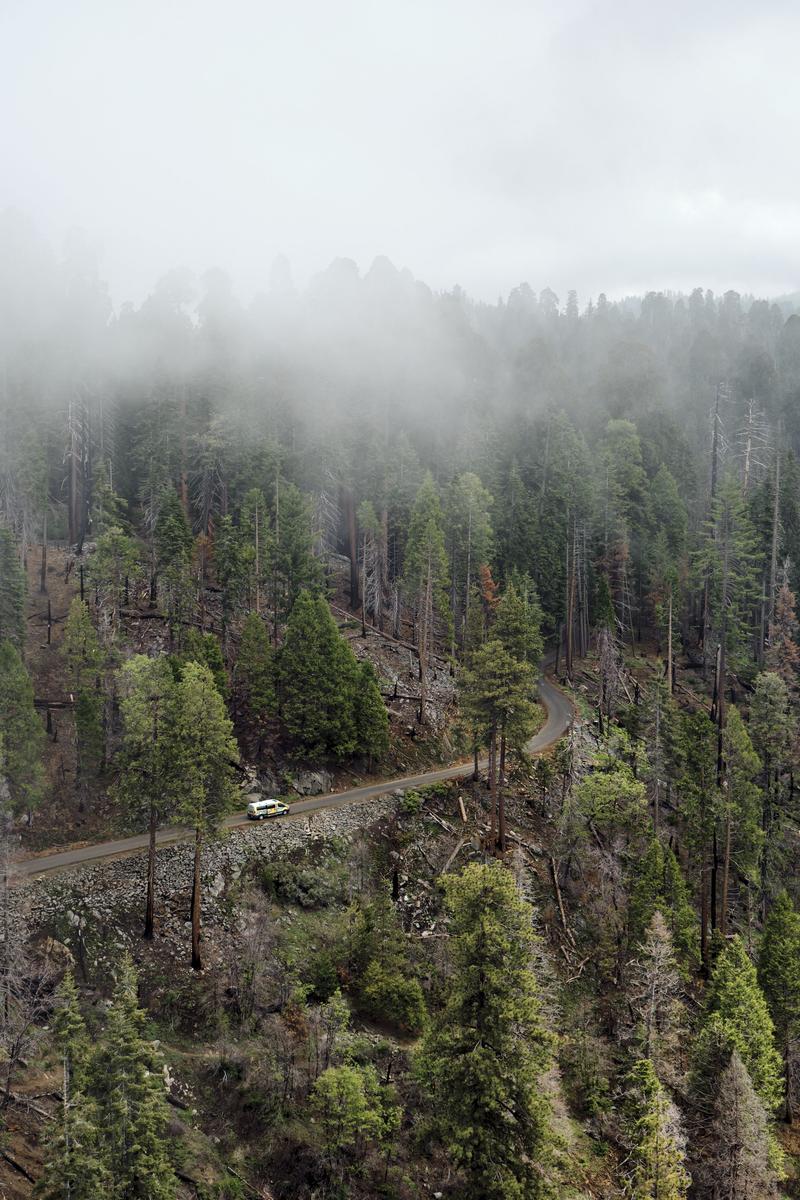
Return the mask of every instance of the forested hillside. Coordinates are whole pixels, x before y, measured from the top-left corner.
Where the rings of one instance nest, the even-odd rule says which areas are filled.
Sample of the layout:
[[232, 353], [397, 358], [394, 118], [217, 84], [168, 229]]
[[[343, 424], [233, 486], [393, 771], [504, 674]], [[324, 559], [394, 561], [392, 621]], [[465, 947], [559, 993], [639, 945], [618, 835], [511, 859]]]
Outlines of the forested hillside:
[[[246, 308], [222, 271], [166, 273], [143, 304], [113, 310], [92, 258], [78, 243], [58, 258], [19, 217], [0, 220], [0, 793], [4, 860], [141, 833], [148, 845], [132, 860], [4, 886], [0, 1022], [6, 1194], [53, 1197], [412, 1197], [756, 1200], [800, 1194], [797, 1131], [800, 968], [797, 772], [800, 651], [795, 603], [800, 557], [800, 321], [790, 304], [704, 291], [585, 302], [521, 285], [494, 306], [438, 293], [379, 258], [365, 274], [343, 259], [298, 291], [284, 260]], [[559, 683], [575, 710], [572, 730], [532, 756], [529, 741], [544, 719], [535, 688], [541, 669]], [[297, 797], [385, 779], [389, 795], [354, 808], [294, 809]], [[290, 814], [244, 833], [227, 827], [249, 798], [286, 800]], [[401, 785], [403, 777], [460, 761], [464, 775], [428, 788]], [[159, 851], [163, 826], [188, 830]]]

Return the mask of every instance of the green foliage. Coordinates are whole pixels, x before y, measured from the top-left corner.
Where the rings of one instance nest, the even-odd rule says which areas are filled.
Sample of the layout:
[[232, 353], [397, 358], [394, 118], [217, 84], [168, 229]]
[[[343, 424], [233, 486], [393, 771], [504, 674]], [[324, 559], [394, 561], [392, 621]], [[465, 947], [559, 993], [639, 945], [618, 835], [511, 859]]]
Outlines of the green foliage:
[[372, 668], [368, 663], [359, 664], [346, 640], [341, 637], [325, 600], [302, 591], [293, 607], [280, 653], [278, 670], [282, 702], [281, 715], [287, 731], [294, 741], [298, 754], [313, 760], [328, 758], [342, 759], [359, 752], [372, 757], [383, 754], [388, 746], [388, 719]]
[[641, 943], [656, 910], [661, 912], [679, 955], [685, 964], [693, 967], [697, 965], [699, 953], [699, 927], [682, 871], [672, 849], [653, 836], [645, 853], [635, 861], [629, 888], [628, 928], [629, 932], [629, 946], [632, 950]]
[[0, 521], [0, 641], [9, 640], [23, 656], [25, 641], [25, 629], [24, 608], [26, 588], [25, 576], [21, 563], [19, 550], [11, 531]]
[[357, 751], [371, 760], [381, 758], [387, 753], [389, 746], [389, 724], [387, 710], [382, 697], [374, 668], [368, 659], [358, 663], [354, 700], [354, 718], [356, 730]]
[[486, 866], [472, 864], [459, 875], [443, 878], [450, 924], [449, 948], [452, 971], [443, 1010], [434, 1015], [417, 1060], [417, 1073], [431, 1106], [435, 1125], [464, 1180], [460, 1194], [469, 1200], [513, 1200], [544, 1195], [549, 1143], [548, 1106], [541, 1093], [540, 1076], [548, 1062], [550, 1039], [543, 1028], [530, 961], [533, 940], [530, 909], [519, 897], [512, 875], [497, 863]]
[[257, 613], [250, 611], [243, 625], [234, 672], [235, 686], [243, 705], [248, 723], [254, 726], [263, 726], [276, 709], [275, 676], [275, 666], [274, 655], [265, 623]]
[[326, 908], [343, 902], [347, 896], [348, 872], [345, 864], [335, 857], [321, 864], [293, 863], [284, 859], [276, 859], [265, 864], [260, 873], [261, 886], [272, 899], [304, 908]]
[[154, 659], [143, 655], [136, 655], [125, 663], [118, 673], [118, 685], [122, 723], [122, 743], [117, 761], [118, 775], [114, 790], [115, 799], [124, 808], [126, 816], [135, 824], [152, 819], [163, 820], [169, 812], [175, 785], [175, 732], [177, 685], [167, 658]]
[[739, 711], [733, 705], [728, 711], [723, 737], [723, 749], [726, 776], [721, 798], [721, 812], [724, 820], [730, 823], [732, 854], [738, 872], [750, 883], [756, 882], [763, 844], [761, 789], [753, 782], [761, 766]]
[[628, 1075], [627, 1123], [631, 1152], [628, 1160], [629, 1194], [633, 1200], [684, 1200], [691, 1180], [685, 1167], [684, 1139], [680, 1129], [678, 1114], [658, 1079], [652, 1063], [647, 1059], [639, 1059]]
[[777, 1036], [787, 1060], [790, 1048], [800, 1032], [800, 917], [785, 890], [778, 896], [768, 915], [761, 943], [758, 966], [758, 977], [774, 1022]]
[[710, 983], [704, 1019], [695, 1043], [695, 1077], [700, 1090], [713, 1088], [713, 1080], [729, 1059], [732, 1051], [738, 1052], [749, 1074], [757, 1094], [770, 1114], [776, 1109], [782, 1099], [781, 1063], [774, 1044], [774, 1028], [764, 995], [759, 986], [755, 967], [750, 960], [741, 939], [737, 936], [726, 944], [716, 961]]
[[116, 493], [111, 485], [108, 463], [101, 462], [92, 486], [92, 503], [90, 517], [91, 535], [96, 537], [112, 528], [117, 528], [129, 533], [128, 506], [124, 498]]
[[470, 665], [463, 670], [460, 677], [460, 706], [465, 719], [476, 732], [479, 739], [483, 739], [493, 730], [502, 729], [513, 747], [519, 749], [530, 736], [536, 717], [536, 709], [532, 699], [535, 680], [534, 672], [528, 663], [514, 659], [500, 641], [492, 640], [485, 643], [472, 655]]
[[4, 639], [0, 644], [0, 810], [17, 815], [34, 810], [41, 799], [44, 791], [44, 774], [42, 760], [45, 736], [41, 721], [34, 707], [34, 696], [32, 684], [18, 651], [10, 641]]
[[88, 689], [95, 685], [103, 664], [103, 655], [87, 604], [75, 597], [71, 603], [65, 626], [61, 647], [61, 652], [65, 660], [72, 687], [76, 691]]
[[191, 660], [183, 667], [175, 695], [175, 717], [171, 734], [171, 777], [174, 781], [175, 810], [180, 819], [204, 834], [216, 832], [222, 817], [229, 811], [238, 797], [235, 768], [239, 755], [230, 720], [209, 668]]
[[109, 1010], [105, 1036], [92, 1065], [92, 1088], [102, 1109], [101, 1144], [112, 1182], [108, 1195], [116, 1200], [173, 1200], [177, 1183], [169, 1157], [168, 1114], [161, 1065], [145, 1030], [145, 1017], [137, 1002], [137, 976], [130, 960], [124, 960]]
[[600, 755], [596, 761], [594, 770], [583, 778], [573, 792], [580, 816], [587, 822], [591, 822], [599, 829], [634, 827], [642, 822], [646, 813], [646, 792], [644, 784], [633, 775], [630, 765], [611, 755]]
[[210, 671], [217, 689], [224, 699], [228, 696], [228, 680], [223, 653], [219, 640], [215, 634], [192, 627], [185, 632], [181, 650], [169, 657], [176, 679], [180, 677], [181, 670], [189, 662], [194, 662], [204, 666]]
[[520, 593], [513, 582], [509, 582], [497, 606], [491, 637], [501, 643], [511, 657], [528, 664], [538, 673], [539, 664], [543, 651], [543, 640], [541, 634], [542, 614], [534, 586], [528, 580], [526, 592]]
[[141, 562], [138, 548], [134, 540], [128, 536], [118, 526], [112, 526], [98, 537], [94, 553], [90, 557], [87, 569], [88, 580], [96, 590], [99, 602], [111, 636], [115, 634], [120, 610], [127, 587], [136, 581], [141, 569]]
[[189, 619], [194, 599], [191, 577], [191, 566], [193, 541], [191, 531], [179, 497], [171, 485], [161, 492], [157, 501], [157, 514], [153, 530], [154, 571], [168, 620], [173, 623]]
[[443, 517], [439, 497], [431, 473], [427, 472], [416, 495], [410, 519], [404, 557], [404, 585], [409, 601], [416, 606], [418, 613], [418, 625], [422, 629], [434, 616], [438, 616], [449, 632], [451, 616], [447, 590], [449, 582], [448, 564], [443, 531]]
[[393, 1089], [380, 1085], [374, 1068], [370, 1066], [361, 1067], [347, 1064], [326, 1069], [315, 1082], [311, 1095], [311, 1110], [320, 1126], [323, 1150], [331, 1165], [339, 1165], [346, 1157], [363, 1155], [369, 1142], [383, 1143], [391, 1139], [399, 1127], [402, 1110], [394, 1103]]
[[407, 944], [398, 923], [395, 909], [387, 897], [381, 897], [358, 909], [351, 937], [349, 965], [353, 977], [355, 994], [360, 1009], [376, 1019], [389, 1021], [405, 1032], [418, 1034], [425, 1024], [426, 1010], [423, 994], [409, 957]]

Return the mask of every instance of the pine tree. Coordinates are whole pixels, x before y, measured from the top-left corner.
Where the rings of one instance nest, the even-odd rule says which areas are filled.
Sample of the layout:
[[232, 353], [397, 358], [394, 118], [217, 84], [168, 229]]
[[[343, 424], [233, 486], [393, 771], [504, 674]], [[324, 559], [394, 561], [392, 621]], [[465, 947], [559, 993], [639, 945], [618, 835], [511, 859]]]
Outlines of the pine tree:
[[171, 637], [174, 625], [190, 618], [193, 602], [191, 574], [192, 552], [192, 535], [183, 507], [175, 490], [170, 485], [160, 493], [157, 503], [157, 513], [153, 527], [151, 577], [150, 589], [152, 606], [156, 604], [156, 595], [160, 592], [165, 613], [170, 624]]
[[784, 849], [783, 830], [787, 818], [786, 808], [788, 799], [785, 777], [796, 729], [796, 722], [792, 710], [789, 689], [781, 677], [773, 672], [763, 672], [757, 676], [751, 706], [751, 730], [753, 744], [762, 762], [763, 803], [762, 818], [763, 841], [760, 868], [760, 884], [764, 908], [777, 889], [777, 880], [782, 853]]
[[707, 1145], [695, 1177], [706, 1185], [705, 1194], [717, 1200], [771, 1200], [777, 1196], [777, 1179], [774, 1165], [775, 1153], [769, 1134], [767, 1115], [739, 1053], [734, 1049], [726, 1066], [715, 1082], [713, 1114], [708, 1130]]
[[112, 1183], [106, 1194], [115, 1200], [174, 1200], [177, 1183], [168, 1152], [168, 1113], [161, 1065], [145, 1031], [145, 1016], [137, 1002], [137, 977], [132, 962], [127, 958], [122, 964], [109, 1011], [105, 1035], [92, 1064], [92, 1085], [101, 1113], [102, 1149]]
[[769, 1113], [773, 1112], [782, 1101], [781, 1061], [774, 1044], [774, 1028], [764, 995], [759, 986], [756, 971], [740, 938], [736, 936], [724, 946], [715, 964], [710, 983], [704, 1019], [694, 1045], [696, 1085], [701, 1093], [710, 1088], [732, 1051], [738, 1052], [752, 1080], [755, 1091]]
[[531, 585], [527, 595], [520, 594], [513, 582], [509, 582], [497, 605], [491, 636], [502, 644], [512, 658], [529, 664], [534, 671], [538, 672], [544, 644], [541, 634], [542, 615], [536, 594]]
[[303, 591], [298, 597], [292, 610], [279, 656], [279, 675], [281, 690], [281, 716], [299, 754], [312, 759], [328, 757], [343, 758], [353, 753], [358, 745], [354, 710], [358, 671], [356, 660], [349, 646], [341, 636], [325, 600]]
[[739, 872], [749, 885], [756, 884], [763, 843], [761, 793], [754, 780], [759, 770], [759, 760], [738, 710], [732, 706], [728, 712], [722, 740], [725, 769], [720, 806], [723, 823], [723, 867], [720, 928], [723, 935], [727, 932], [731, 867], [734, 861]]
[[235, 686], [248, 726], [262, 731], [268, 719], [276, 713], [275, 668], [274, 656], [265, 621], [255, 611], [248, 614], [243, 626], [234, 671]]
[[434, 646], [435, 624], [437, 618], [450, 631], [450, 612], [447, 593], [448, 583], [448, 568], [443, 531], [443, 522], [440, 501], [431, 475], [428, 471], [416, 496], [411, 516], [405, 550], [404, 587], [415, 610], [415, 626], [419, 665], [420, 691], [419, 721], [425, 721], [428, 682], [427, 673]]
[[628, 1193], [633, 1200], [684, 1200], [691, 1180], [685, 1167], [685, 1141], [678, 1112], [661, 1084], [651, 1061], [644, 1058], [637, 1061], [628, 1076], [627, 1115], [631, 1151], [628, 1159], [629, 1183]]
[[10, 641], [4, 639], [0, 644], [0, 803], [16, 815], [33, 812], [44, 793], [44, 774], [42, 760], [45, 735], [40, 719], [35, 709], [32, 683], [18, 652]]
[[19, 549], [10, 530], [0, 521], [0, 641], [9, 640], [23, 656], [25, 643], [25, 627], [24, 608], [26, 588], [24, 572], [21, 563]]
[[147, 823], [149, 840], [144, 937], [153, 938], [156, 876], [156, 836], [158, 825], [170, 814], [174, 781], [172, 774], [174, 768], [173, 725], [175, 718], [176, 684], [167, 658], [154, 659], [138, 654], [124, 664], [119, 673], [120, 710], [123, 728], [123, 739], [117, 763], [119, 773], [113, 794], [127, 817], [137, 824]]
[[468, 620], [472, 588], [477, 580], [480, 566], [489, 561], [492, 542], [492, 530], [490, 516], [493, 499], [478, 476], [469, 471], [453, 478], [447, 493], [444, 519], [448, 560], [450, 564], [452, 624], [462, 644], [464, 628]]
[[540, 1077], [548, 1062], [549, 1038], [543, 1027], [530, 963], [533, 937], [530, 908], [520, 899], [512, 876], [498, 862], [486, 866], [471, 864], [460, 875], [444, 877], [450, 936], [448, 944], [452, 967], [443, 1008], [434, 1018], [418, 1055], [417, 1070], [434, 1110], [436, 1126], [465, 1181], [460, 1194], [467, 1200], [506, 1200], [510, 1197], [535, 1198], [545, 1194], [544, 1178], [549, 1155], [548, 1106], [541, 1092]]
[[94, 553], [90, 557], [87, 570], [88, 580], [95, 588], [102, 617], [101, 630], [105, 624], [107, 636], [113, 640], [117, 630], [120, 610], [131, 583], [135, 583], [142, 567], [138, 548], [135, 541], [114, 525], [99, 536]]
[[389, 747], [389, 726], [387, 710], [380, 692], [378, 681], [372, 663], [366, 660], [358, 664], [354, 703], [354, 719], [358, 752], [366, 756], [371, 764], [374, 760], [382, 758], [387, 752]]
[[96, 1102], [87, 1092], [90, 1049], [86, 1029], [79, 1009], [77, 992], [72, 975], [67, 973], [60, 988], [53, 1030], [61, 1059], [62, 1071], [62, 1090], [60, 1107], [51, 1123], [46, 1140], [46, 1154], [43, 1173], [34, 1193], [44, 1200], [103, 1200], [109, 1193], [110, 1181], [101, 1146], [100, 1114]]
[[490, 752], [489, 783], [492, 801], [492, 832], [497, 818], [497, 841], [500, 851], [505, 850], [504, 770], [507, 744], [520, 751], [531, 733], [535, 712], [532, 699], [535, 679], [532, 668], [526, 663], [513, 658], [499, 641], [493, 640], [485, 643], [471, 657], [471, 665], [463, 670], [460, 682], [460, 699], [462, 712], [474, 734], [475, 742], [488, 738]]
[[171, 755], [176, 811], [180, 818], [195, 829], [193, 883], [191, 909], [192, 943], [192, 967], [201, 970], [200, 937], [201, 903], [201, 863], [203, 842], [217, 831], [223, 817], [232, 807], [238, 795], [235, 780], [235, 767], [239, 754], [225, 706], [208, 668], [191, 661], [183, 668], [175, 699], [175, 719], [171, 729]]
[[778, 896], [767, 918], [761, 943], [758, 967], [758, 975], [775, 1027], [777, 1041], [783, 1052], [786, 1102], [785, 1115], [789, 1122], [793, 1116], [793, 1103], [791, 1077], [794, 1053], [800, 1031], [800, 917], [785, 890]]
[[76, 597], [71, 603], [65, 627], [61, 647], [75, 695], [75, 719], [77, 742], [77, 763], [80, 787], [84, 788], [91, 777], [97, 773], [102, 761], [104, 736], [102, 715], [103, 699], [100, 688], [104, 657], [87, 605]]

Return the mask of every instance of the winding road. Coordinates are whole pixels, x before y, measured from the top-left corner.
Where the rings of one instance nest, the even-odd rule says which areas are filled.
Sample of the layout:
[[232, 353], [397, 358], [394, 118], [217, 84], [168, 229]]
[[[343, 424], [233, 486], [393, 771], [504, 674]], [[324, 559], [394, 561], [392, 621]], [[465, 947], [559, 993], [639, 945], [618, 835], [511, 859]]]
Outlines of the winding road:
[[[417, 775], [386, 780], [336, 793], [325, 794], [292, 803], [286, 821], [317, 811], [334, 809], [387, 794], [396, 789], [422, 787], [439, 782], [465, 777], [472, 774], [472, 762], [463, 763]], [[149, 839], [145, 833], [129, 837], [32, 857], [14, 863], [13, 872], [16, 877], [32, 877], [97, 863], [146, 849]], [[547, 714], [545, 723], [525, 747], [530, 754], [540, 753], [554, 744], [570, 729], [573, 719], [573, 708], [567, 697], [546, 678], [542, 677], [539, 683], [539, 696]], [[195, 834], [188, 827], [166, 827], [157, 832], [157, 844], [161, 846], [191, 840]], [[250, 824], [243, 811], [225, 819], [224, 828], [231, 829]], [[480, 764], [483, 770], [487, 765], [485, 761]]]

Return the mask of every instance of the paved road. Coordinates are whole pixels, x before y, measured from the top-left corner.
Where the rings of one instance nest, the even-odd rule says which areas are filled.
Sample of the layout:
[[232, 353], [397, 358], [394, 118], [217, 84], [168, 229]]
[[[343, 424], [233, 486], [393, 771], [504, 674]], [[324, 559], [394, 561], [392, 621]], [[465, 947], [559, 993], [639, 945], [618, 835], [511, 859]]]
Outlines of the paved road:
[[[290, 804], [290, 814], [281, 820], [292, 819], [315, 811], [332, 809], [386, 794], [396, 789], [423, 787], [433, 783], [469, 776], [472, 772], [472, 763], [462, 763], [454, 766], [417, 775], [387, 780], [337, 793], [324, 794]], [[13, 866], [16, 876], [30, 877], [107, 860], [145, 849], [148, 844], [147, 834], [133, 836], [60, 852], [45, 854], [18, 862]], [[540, 698], [547, 712], [545, 724], [527, 745], [529, 753], [541, 752], [559, 740], [570, 727], [573, 719], [573, 709], [567, 697], [546, 678], [541, 678], [539, 686]], [[169, 827], [157, 831], [157, 844], [162, 845], [191, 840], [194, 831], [185, 827]], [[250, 824], [244, 812], [225, 818], [224, 827], [230, 829]], [[486, 768], [486, 761], [480, 764], [482, 769]]]

